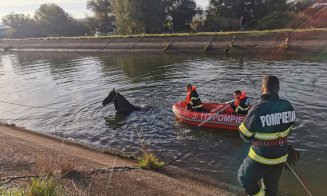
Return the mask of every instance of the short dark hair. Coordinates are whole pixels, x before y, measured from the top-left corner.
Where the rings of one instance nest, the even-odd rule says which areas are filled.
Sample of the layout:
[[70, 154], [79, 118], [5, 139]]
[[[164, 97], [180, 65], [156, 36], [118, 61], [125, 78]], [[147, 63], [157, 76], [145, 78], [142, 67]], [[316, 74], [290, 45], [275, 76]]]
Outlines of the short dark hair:
[[234, 90], [234, 94], [241, 94], [241, 91], [240, 90], [236, 90], [235, 92]]
[[192, 88], [192, 86], [189, 82], [187, 85], [187, 88]]
[[263, 78], [262, 83], [263, 87], [267, 88], [267, 91], [270, 93], [278, 93], [280, 88], [279, 85], [279, 79], [275, 76], [268, 75]]

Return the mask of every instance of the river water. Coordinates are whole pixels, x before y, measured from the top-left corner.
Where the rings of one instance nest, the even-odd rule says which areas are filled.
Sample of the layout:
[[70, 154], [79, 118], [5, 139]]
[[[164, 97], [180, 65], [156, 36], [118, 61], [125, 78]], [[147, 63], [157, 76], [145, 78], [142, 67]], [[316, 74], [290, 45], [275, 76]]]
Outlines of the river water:
[[[281, 97], [290, 100], [297, 112], [297, 122], [290, 140], [301, 153], [301, 159], [295, 170], [314, 195], [324, 195], [327, 190], [327, 141], [326, 119], [327, 115], [327, 57], [322, 55], [307, 57], [301, 55], [295, 56], [286, 56], [262, 57], [199, 55], [134, 54], [58, 53], [1, 53], [0, 58], [0, 121], [4, 121], [51, 134], [72, 139], [101, 147], [139, 154], [141, 150], [155, 153], [158, 157], [166, 162], [226, 183], [225, 188], [231, 189], [238, 195], [241, 190], [237, 181], [237, 170], [247, 153], [249, 145], [242, 141], [237, 133], [224, 130], [202, 129], [191, 132], [189, 126], [176, 120], [171, 109], [173, 104], [185, 98], [185, 85], [189, 82], [197, 86], [201, 99], [206, 102], [220, 102], [232, 99], [234, 89], [245, 90], [255, 103], [260, 96], [261, 79], [264, 74], [274, 74], [281, 79]], [[133, 104], [141, 106], [150, 106], [151, 109], [136, 111], [127, 116], [117, 115], [113, 105], [102, 107], [101, 102], [114, 87]], [[280, 184], [281, 195], [306, 195], [304, 190], [295, 178], [289, 171], [284, 171]]]

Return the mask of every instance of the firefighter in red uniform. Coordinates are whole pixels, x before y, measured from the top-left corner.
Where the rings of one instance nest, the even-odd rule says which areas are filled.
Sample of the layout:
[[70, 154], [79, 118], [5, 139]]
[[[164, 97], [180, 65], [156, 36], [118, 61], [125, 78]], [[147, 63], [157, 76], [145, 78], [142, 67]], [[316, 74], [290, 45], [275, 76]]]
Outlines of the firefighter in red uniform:
[[200, 99], [196, 90], [196, 87], [191, 85], [192, 84], [188, 84], [186, 89], [187, 91], [186, 101], [187, 105], [187, 109], [189, 109], [193, 111], [203, 111], [203, 105]]

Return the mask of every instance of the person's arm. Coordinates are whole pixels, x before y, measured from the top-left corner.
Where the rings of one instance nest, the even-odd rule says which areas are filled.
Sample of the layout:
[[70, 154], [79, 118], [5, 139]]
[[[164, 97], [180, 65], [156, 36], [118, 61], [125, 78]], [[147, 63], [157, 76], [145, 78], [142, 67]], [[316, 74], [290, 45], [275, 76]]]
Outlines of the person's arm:
[[256, 121], [257, 120], [254, 112], [255, 110], [255, 108], [252, 108], [249, 112], [245, 119], [244, 120], [239, 127], [239, 132], [241, 137], [244, 141], [249, 142], [253, 141], [255, 139], [254, 137], [255, 131], [254, 129]]
[[248, 100], [250, 99], [248, 99], [244, 100], [240, 101], [240, 102], [237, 108], [234, 109], [235, 113], [238, 114], [243, 112], [244, 111], [250, 110], [249, 109], [249, 102]]
[[236, 107], [234, 103], [234, 101], [229, 103], [230, 107], [234, 110], [232, 111], [235, 111]]

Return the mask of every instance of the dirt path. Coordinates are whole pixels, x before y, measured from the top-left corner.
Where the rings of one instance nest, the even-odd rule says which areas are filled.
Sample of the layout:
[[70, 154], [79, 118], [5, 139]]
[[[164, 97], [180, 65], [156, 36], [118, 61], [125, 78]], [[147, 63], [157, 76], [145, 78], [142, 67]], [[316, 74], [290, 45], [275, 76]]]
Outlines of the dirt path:
[[170, 168], [160, 172], [141, 170], [135, 167], [136, 165], [135, 161], [118, 157], [112, 155], [99, 152], [76, 145], [63, 143], [62, 141], [45, 136], [20, 128], [4, 126], [0, 126], [0, 185], [6, 187], [12, 187], [23, 186], [29, 182], [30, 178], [18, 178], [23, 177], [44, 175], [44, 172], [51, 166], [54, 173], [59, 171], [68, 167], [74, 171], [59, 176], [59, 183], [63, 185], [70, 195], [171, 195], [235, 195], [219, 187], [219, 185], [206, 179], [197, 179], [191, 175], [186, 176], [181, 172], [176, 169]]

